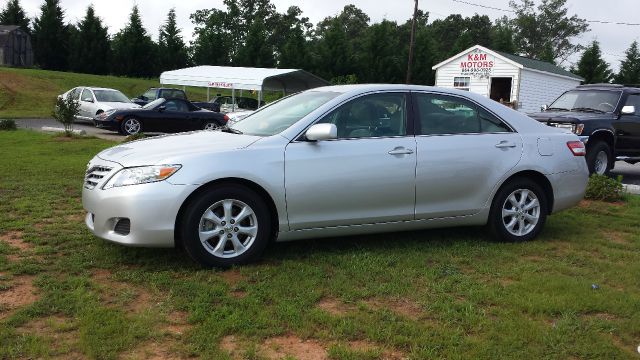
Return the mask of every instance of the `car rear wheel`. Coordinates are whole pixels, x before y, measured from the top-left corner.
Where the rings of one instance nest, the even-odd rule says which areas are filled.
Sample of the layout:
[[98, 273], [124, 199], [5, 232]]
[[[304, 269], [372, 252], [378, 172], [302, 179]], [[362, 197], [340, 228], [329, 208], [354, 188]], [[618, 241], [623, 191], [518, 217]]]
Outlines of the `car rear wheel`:
[[209, 122], [204, 123], [203, 128], [203, 130], [215, 130], [219, 128], [220, 126], [217, 122], [213, 122], [209, 121]]
[[521, 242], [530, 240], [536, 237], [540, 232], [544, 225], [548, 211], [546, 197], [541, 187], [535, 182], [531, 180], [523, 178], [516, 178], [503, 186], [496, 195], [493, 201], [490, 213], [489, 224], [491, 231], [496, 238], [503, 241], [516, 242]]
[[124, 120], [121, 125], [121, 133], [125, 135], [134, 135], [140, 133], [142, 130], [142, 125], [141, 123], [138, 119], [131, 117]]
[[224, 268], [253, 261], [261, 255], [269, 241], [271, 226], [268, 207], [259, 195], [246, 187], [227, 185], [222, 185], [194, 199], [188, 206], [183, 215], [180, 233], [185, 249], [192, 259], [201, 264], [208, 267], [220, 267]]
[[612, 161], [612, 152], [609, 146], [606, 142], [602, 141], [598, 141], [589, 145], [586, 158], [588, 166], [590, 173], [595, 173], [600, 175], [604, 175], [608, 174], [611, 169]]

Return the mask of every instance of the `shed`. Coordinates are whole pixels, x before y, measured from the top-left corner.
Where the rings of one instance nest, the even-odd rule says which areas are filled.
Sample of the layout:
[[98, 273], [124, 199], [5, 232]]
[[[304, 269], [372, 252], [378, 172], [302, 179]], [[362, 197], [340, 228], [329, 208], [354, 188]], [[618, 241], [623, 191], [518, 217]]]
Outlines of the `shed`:
[[28, 67], [33, 65], [33, 51], [31, 43], [30, 35], [16, 25], [0, 25], [0, 65], [7, 66], [19, 66]]
[[161, 84], [201, 87], [206, 87], [209, 101], [209, 88], [216, 88], [231, 89], [234, 97], [236, 90], [245, 90], [256, 91], [260, 94], [258, 101], [262, 101], [262, 91], [281, 91], [285, 94], [290, 94], [312, 88], [329, 85], [327, 81], [303, 70], [297, 69], [258, 68], [244, 67], [205, 66], [193, 67], [163, 72], [160, 77]]
[[584, 79], [560, 67], [550, 63], [492, 50], [479, 45], [476, 45], [432, 67], [436, 72], [436, 86], [448, 88], [454, 88], [471, 91], [512, 106], [518, 110], [527, 113], [539, 111], [541, 106], [550, 103], [567, 90], [574, 88], [579, 85]]

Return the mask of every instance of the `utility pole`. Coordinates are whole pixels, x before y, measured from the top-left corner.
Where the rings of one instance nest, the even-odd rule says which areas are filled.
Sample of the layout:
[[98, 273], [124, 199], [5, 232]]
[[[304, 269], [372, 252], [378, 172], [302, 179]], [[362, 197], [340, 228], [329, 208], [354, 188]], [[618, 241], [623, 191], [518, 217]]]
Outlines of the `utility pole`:
[[406, 79], [406, 84], [411, 84], [411, 76], [412, 68], [413, 56], [415, 37], [415, 33], [416, 23], [418, 11], [418, 0], [415, 0], [415, 4], [412, 23], [410, 38], [409, 50], [407, 70]]

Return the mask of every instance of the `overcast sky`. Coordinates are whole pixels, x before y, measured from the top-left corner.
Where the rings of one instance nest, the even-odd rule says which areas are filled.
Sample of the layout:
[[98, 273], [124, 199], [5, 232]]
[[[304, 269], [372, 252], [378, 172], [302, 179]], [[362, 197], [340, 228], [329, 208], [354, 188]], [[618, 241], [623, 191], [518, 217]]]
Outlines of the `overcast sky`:
[[[97, 13], [108, 26], [111, 34], [119, 31], [126, 21], [132, 7], [136, 2], [139, 7], [144, 24], [153, 37], [157, 39], [158, 28], [163, 23], [170, 8], [175, 7], [179, 25], [183, 30], [183, 37], [187, 40], [191, 39], [194, 26], [189, 19], [189, 15], [199, 9], [224, 7], [222, 0], [93, 0], [61, 0], [67, 21], [75, 23], [84, 17], [87, 6], [93, 3]], [[339, 13], [345, 4], [352, 3], [369, 15], [373, 23], [386, 19], [402, 22], [410, 18], [413, 10], [414, 0], [353, 0], [349, 1], [327, 0], [297, 0], [271, 0], [279, 12], [284, 12], [289, 6], [296, 5], [302, 9], [304, 16], [309, 17], [314, 24], [325, 17]], [[630, 26], [590, 23], [590, 31], [576, 41], [585, 45], [595, 39], [599, 40], [606, 59], [616, 70], [625, 51], [633, 40], [640, 40], [640, 26]], [[637, 17], [639, 0], [568, 0], [569, 12], [588, 20], [640, 23], [640, 18]], [[468, 16], [475, 14], [487, 15], [493, 19], [509, 14], [502, 11], [478, 7], [450, 0], [420, 0], [420, 9], [431, 12], [431, 20], [457, 13]], [[21, 0], [22, 5], [30, 17], [36, 17], [40, 12], [39, 8], [44, 0]], [[491, 7], [508, 9], [508, 0], [466, 0], [467, 2], [478, 3]], [[7, 0], [0, 0], [0, 5], [5, 8]]]

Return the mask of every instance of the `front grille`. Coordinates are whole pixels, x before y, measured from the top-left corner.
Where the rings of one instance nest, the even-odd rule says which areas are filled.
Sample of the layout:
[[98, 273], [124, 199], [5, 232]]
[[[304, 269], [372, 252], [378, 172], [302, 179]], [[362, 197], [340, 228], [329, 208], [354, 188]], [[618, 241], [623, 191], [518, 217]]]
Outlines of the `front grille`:
[[110, 167], [99, 165], [97, 166], [93, 166], [87, 170], [85, 177], [84, 187], [88, 189], [93, 189], [97, 186], [101, 179], [102, 179], [113, 169]]
[[120, 235], [127, 236], [130, 232], [130, 219], [126, 218], [120, 218], [116, 223], [114, 228], [114, 232]]

